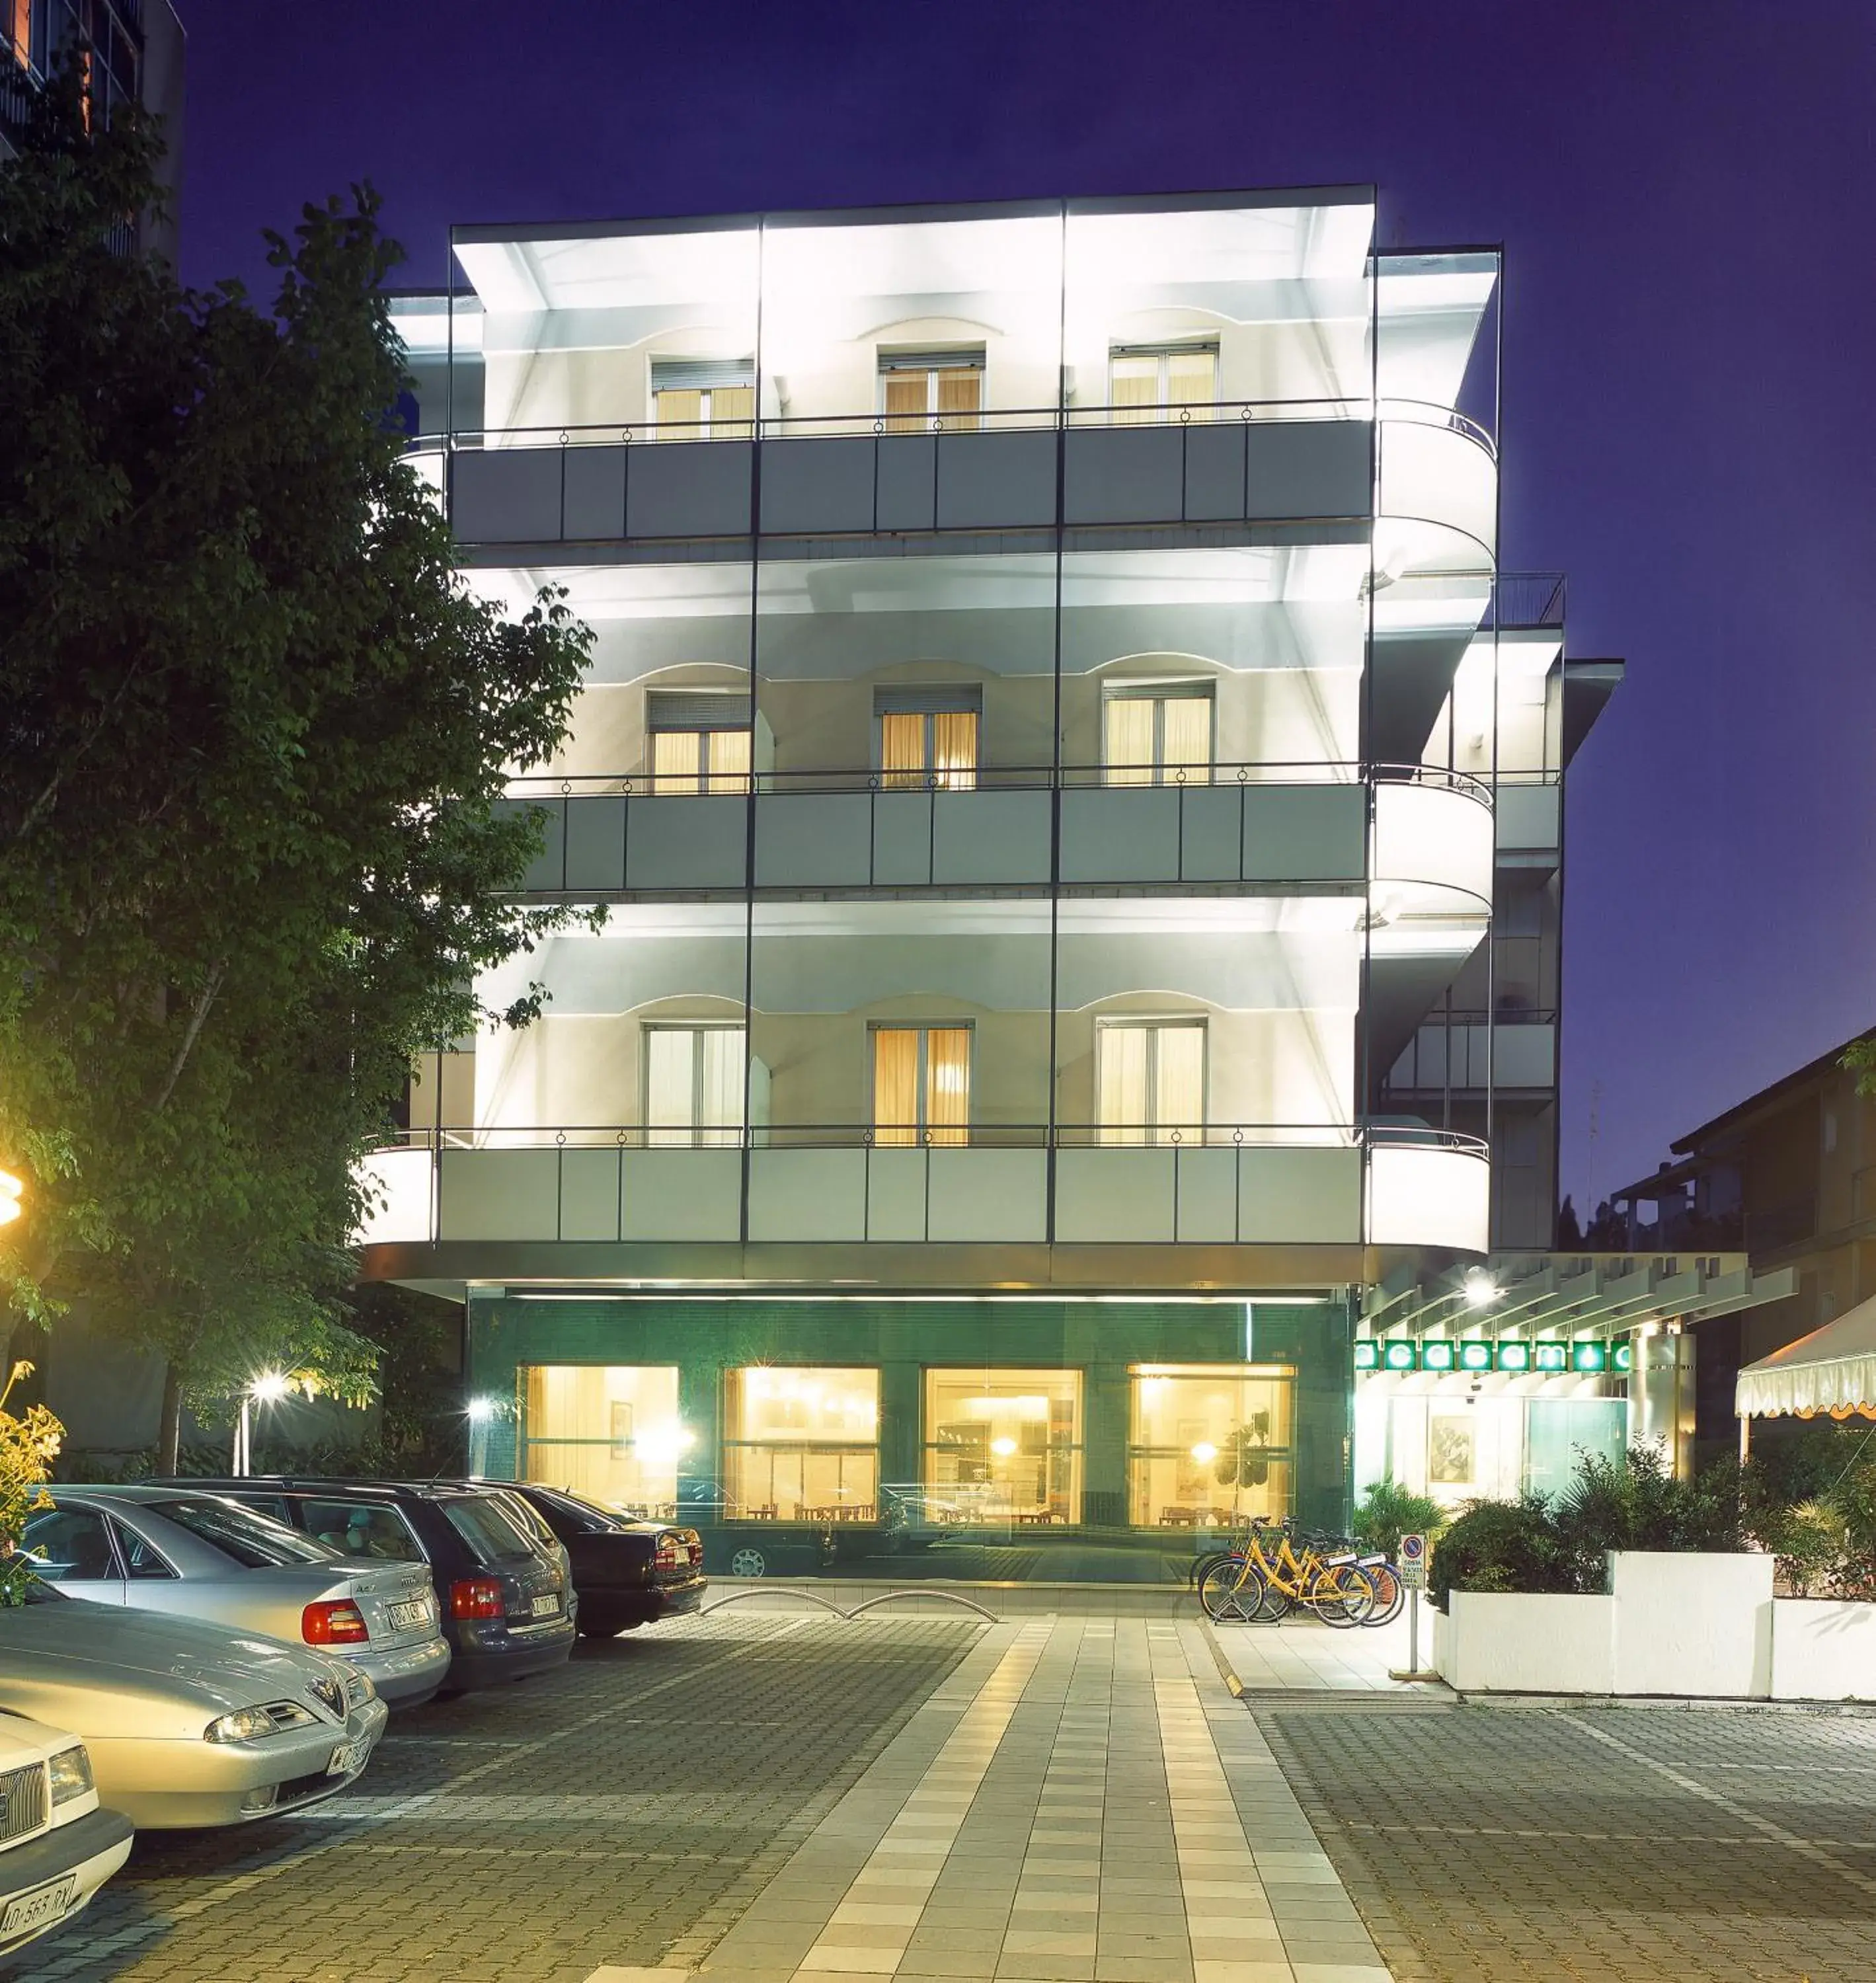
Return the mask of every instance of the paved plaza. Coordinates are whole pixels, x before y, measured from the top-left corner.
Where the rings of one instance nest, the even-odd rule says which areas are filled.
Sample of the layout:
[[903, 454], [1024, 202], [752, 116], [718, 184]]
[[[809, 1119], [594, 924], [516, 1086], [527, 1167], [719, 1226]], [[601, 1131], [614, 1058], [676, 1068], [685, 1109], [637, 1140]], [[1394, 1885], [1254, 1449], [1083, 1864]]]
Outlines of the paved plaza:
[[1876, 1965], [1876, 1719], [1746, 1710], [1476, 1706], [1388, 1683], [1389, 1635], [1333, 1633], [1309, 1624], [1208, 1633], [1183, 1600], [1150, 1616], [809, 1614], [779, 1597], [595, 1647], [536, 1682], [400, 1715], [358, 1791], [303, 1817], [229, 1833], [147, 1838], [87, 1918], [0, 1974], [89, 1983], [828, 1983], [887, 1976], [924, 1983], [1865, 1983]]

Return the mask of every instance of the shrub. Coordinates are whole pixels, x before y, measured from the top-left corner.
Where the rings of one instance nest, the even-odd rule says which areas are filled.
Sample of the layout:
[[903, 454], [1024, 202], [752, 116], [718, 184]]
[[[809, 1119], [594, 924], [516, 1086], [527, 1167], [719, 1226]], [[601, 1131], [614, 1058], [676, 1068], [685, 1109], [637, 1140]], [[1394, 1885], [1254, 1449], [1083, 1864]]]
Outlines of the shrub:
[[1430, 1590], [1431, 1602], [1443, 1610], [1450, 1590], [1537, 1593], [1576, 1590], [1572, 1564], [1558, 1535], [1550, 1505], [1543, 1496], [1528, 1493], [1515, 1501], [1479, 1500], [1470, 1504], [1447, 1530], [1433, 1553]]
[[1414, 1493], [1388, 1476], [1370, 1485], [1353, 1517], [1353, 1539], [1365, 1549], [1385, 1550], [1391, 1557], [1397, 1551], [1401, 1535], [1408, 1533], [1423, 1533], [1433, 1537], [1445, 1527], [1445, 1517], [1439, 1505], [1429, 1496]]

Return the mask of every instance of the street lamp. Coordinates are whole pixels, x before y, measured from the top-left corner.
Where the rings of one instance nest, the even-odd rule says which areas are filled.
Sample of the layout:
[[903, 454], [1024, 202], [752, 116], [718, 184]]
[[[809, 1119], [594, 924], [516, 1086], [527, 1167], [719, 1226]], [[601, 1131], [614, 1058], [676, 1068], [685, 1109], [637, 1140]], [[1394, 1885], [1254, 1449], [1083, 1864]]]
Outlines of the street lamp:
[[291, 1387], [288, 1377], [277, 1372], [267, 1372], [253, 1379], [241, 1393], [233, 1446], [232, 1471], [236, 1477], [246, 1477], [252, 1470], [250, 1405], [254, 1403], [270, 1404], [281, 1401], [288, 1396]]
[[22, 1216], [23, 1210], [24, 1182], [18, 1175], [0, 1169], [0, 1226], [9, 1224]]
[[465, 1410], [470, 1428], [470, 1473], [471, 1479], [483, 1479], [487, 1471], [487, 1446], [488, 1427], [499, 1413], [497, 1401], [484, 1395], [470, 1398]]

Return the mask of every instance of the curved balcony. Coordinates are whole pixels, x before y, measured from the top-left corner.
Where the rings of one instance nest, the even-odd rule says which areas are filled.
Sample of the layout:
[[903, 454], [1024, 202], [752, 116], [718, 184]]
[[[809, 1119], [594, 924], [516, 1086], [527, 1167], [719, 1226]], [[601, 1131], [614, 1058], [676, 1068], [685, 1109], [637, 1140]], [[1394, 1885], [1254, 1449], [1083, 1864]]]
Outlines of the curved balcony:
[[1396, 523], [1436, 527], [1414, 533], [1410, 563], [1416, 572], [1466, 570], [1493, 563], [1496, 556], [1498, 466], [1495, 447], [1483, 427], [1450, 408], [1413, 400], [1385, 400], [1380, 403], [1377, 517]]
[[759, 889], [1220, 885], [1353, 888], [1369, 876], [1399, 894], [1459, 889], [1489, 904], [1493, 859], [1491, 794], [1476, 780], [1417, 767], [1318, 763], [1222, 764], [1160, 784], [1115, 784], [1101, 767], [983, 769], [968, 790], [935, 781], [914, 788], [888, 785], [878, 772], [758, 774], [748, 791], [703, 796], [655, 789], [655, 781], [630, 776], [517, 780], [510, 788], [512, 803], [539, 805], [547, 814], [544, 844], [524, 884], [527, 893], [580, 897], [744, 888], [750, 881], [747, 806], [754, 796], [754, 885]]
[[972, 1132], [969, 1144], [884, 1147], [852, 1126], [811, 1130], [714, 1132], [724, 1141], [708, 1147], [657, 1147], [642, 1129], [496, 1129], [446, 1132], [374, 1153], [363, 1169], [384, 1199], [358, 1235], [363, 1245], [475, 1242], [1043, 1244], [1052, 1240], [1066, 1245], [1435, 1246], [1486, 1249], [1490, 1167], [1482, 1142], [1426, 1129], [1214, 1124], [1175, 1129], [1062, 1125]]

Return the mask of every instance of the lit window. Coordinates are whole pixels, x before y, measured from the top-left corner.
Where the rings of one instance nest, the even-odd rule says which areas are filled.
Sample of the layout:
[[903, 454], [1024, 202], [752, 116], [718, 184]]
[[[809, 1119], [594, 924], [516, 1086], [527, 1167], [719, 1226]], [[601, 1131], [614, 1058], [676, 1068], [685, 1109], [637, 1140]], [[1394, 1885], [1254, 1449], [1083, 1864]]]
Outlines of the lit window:
[[754, 409], [754, 379], [752, 360], [724, 361], [654, 359], [650, 368], [650, 390], [654, 436], [661, 441], [751, 438]]
[[1131, 1521], [1139, 1527], [1175, 1527], [1239, 1523], [1255, 1514], [1281, 1517], [1289, 1513], [1294, 1370], [1286, 1366], [1134, 1366], [1129, 1469]]
[[981, 347], [952, 350], [879, 353], [879, 407], [888, 432], [975, 430], [978, 426], [984, 374], [984, 353]]
[[1202, 1020], [1097, 1020], [1095, 1036], [1098, 1121], [1100, 1142], [1109, 1145], [1149, 1145], [1202, 1142], [1206, 1118], [1206, 1022]]
[[15, 61], [23, 68], [31, 67], [32, 0], [6, 0], [5, 15], [11, 51]]
[[726, 1372], [724, 1454], [729, 1515], [735, 1518], [804, 1521], [871, 1521], [878, 1518], [878, 1372], [872, 1369], [755, 1366]]
[[1212, 780], [1213, 705], [1211, 684], [1198, 682], [1109, 687], [1103, 698], [1103, 777], [1109, 784], [1205, 784]]
[[967, 1025], [934, 1027], [876, 1025], [871, 1028], [873, 1054], [873, 1135], [876, 1145], [908, 1146], [922, 1142], [936, 1145], [962, 1145], [968, 1139], [971, 1029]]
[[1109, 359], [1111, 417], [1116, 425], [1157, 423], [1171, 420], [1209, 420], [1217, 396], [1218, 347], [1215, 343], [1113, 347]]
[[646, 697], [653, 789], [659, 794], [746, 794], [752, 764], [752, 734], [747, 700], [735, 694], [652, 691]]
[[1040, 1525], [1078, 1523], [1081, 1518], [1081, 1372], [1072, 1369], [928, 1369], [925, 1384], [924, 1493], [926, 1519], [938, 1523]]
[[882, 783], [886, 788], [968, 791], [975, 788], [977, 777], [981, 692], [968, 685], [959, 688], [875, 691], [874, 709], [879, 726], [878, 753]]
[[681, 1423], [677, 1367], [573, 1366], [532, 1366], [522, 1373], [524, 1406], [520, 1478], [577, 1493], [598, 1503], [660, 1518], [674, 1514], [679, 1466], [694, 1438]]
[[647, 1142], [655, 1147], [738, 1146], [742, 1138], [747, 1058], [745, 1028], [731, 1025], [654, 1025], [645, 1027]]

